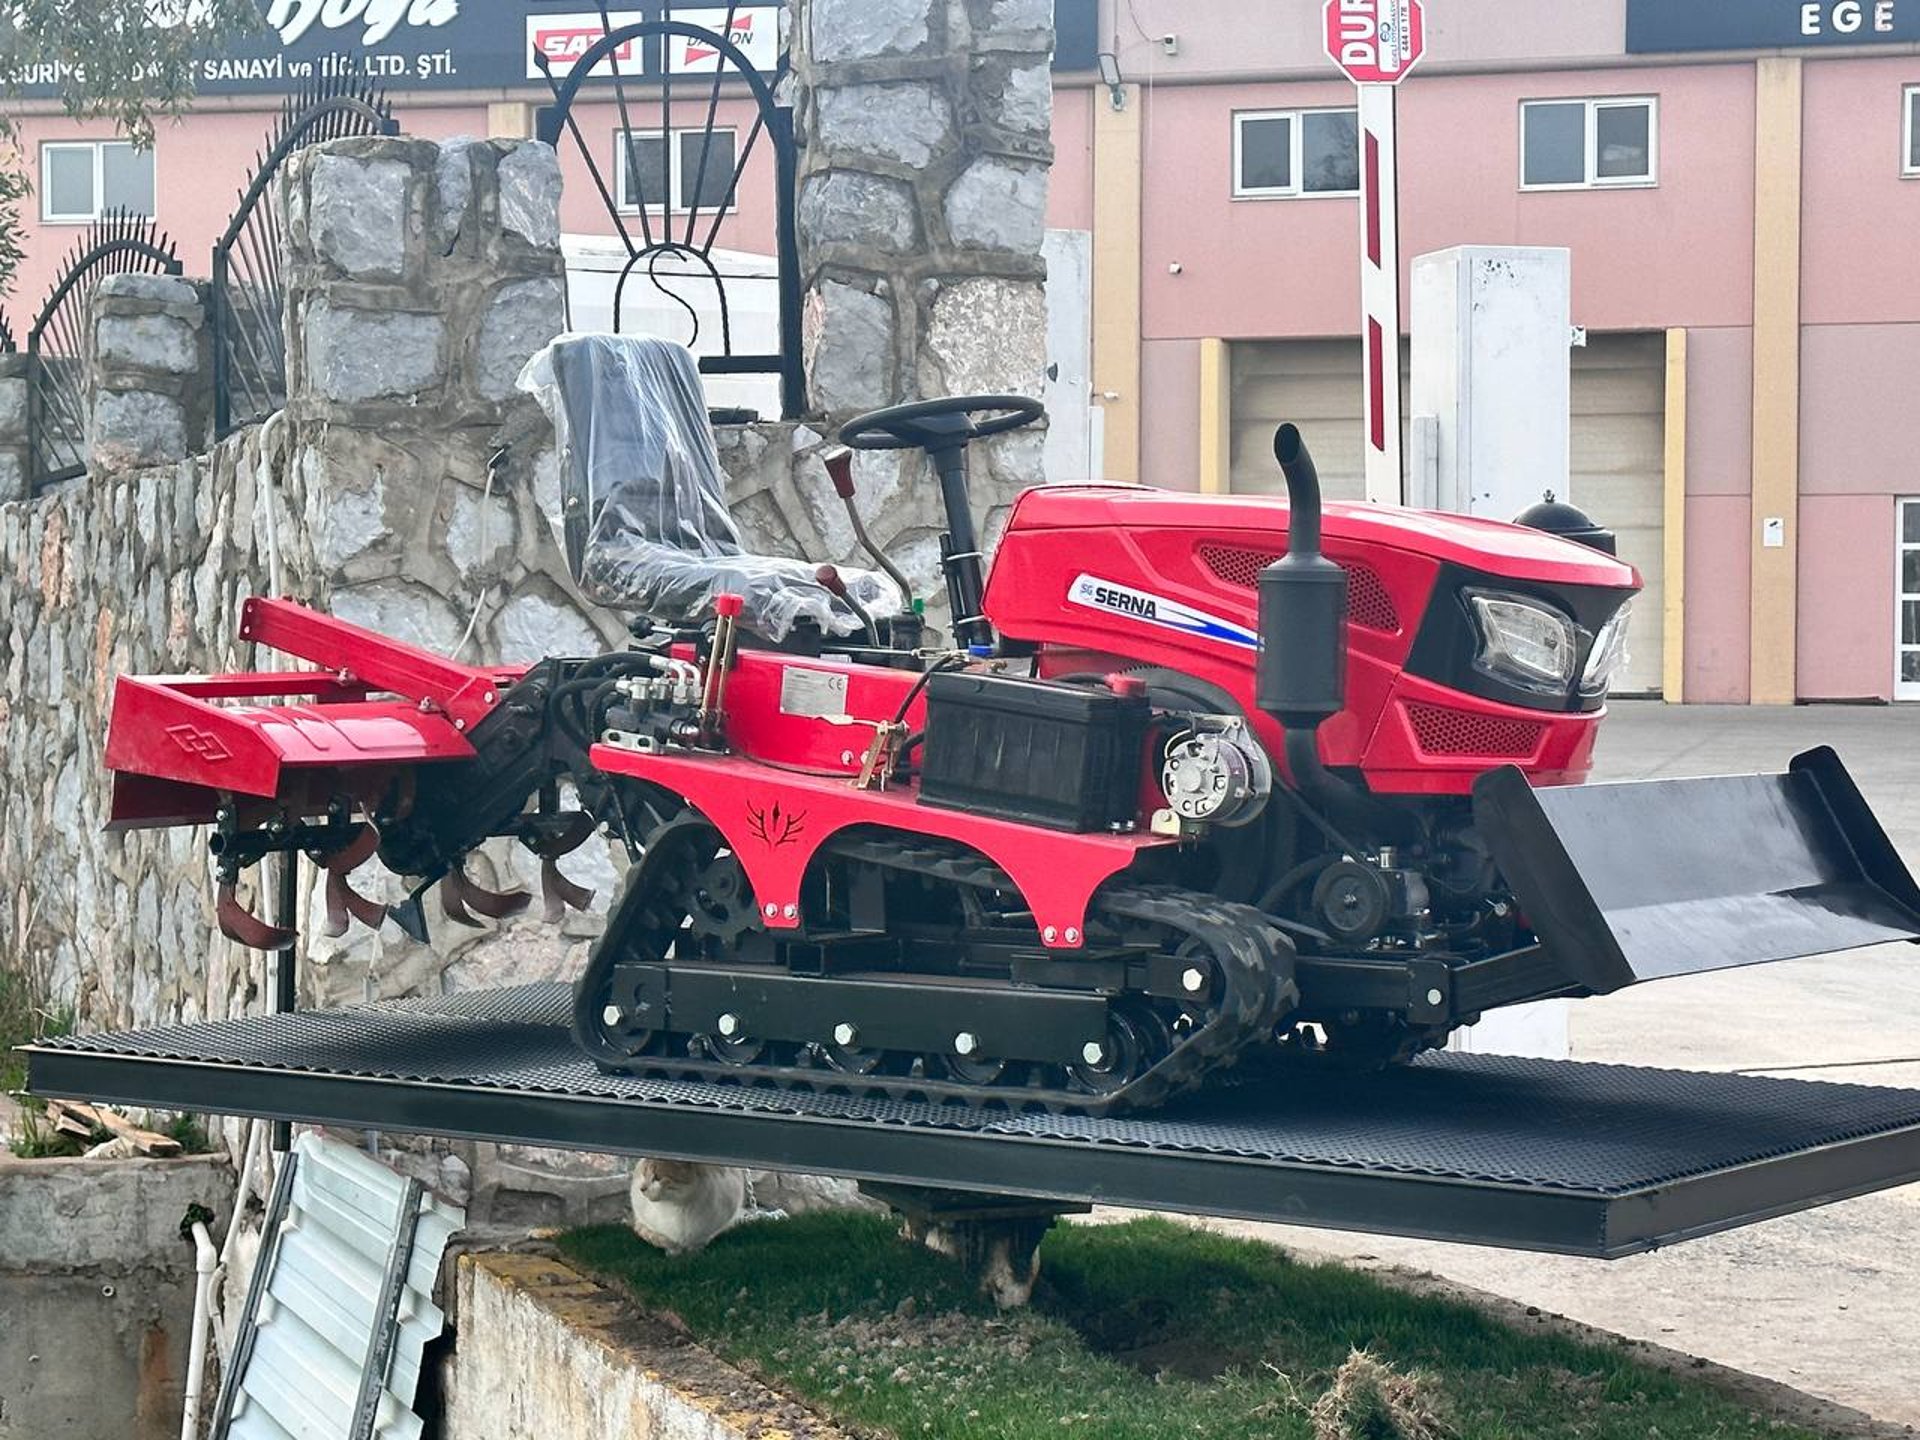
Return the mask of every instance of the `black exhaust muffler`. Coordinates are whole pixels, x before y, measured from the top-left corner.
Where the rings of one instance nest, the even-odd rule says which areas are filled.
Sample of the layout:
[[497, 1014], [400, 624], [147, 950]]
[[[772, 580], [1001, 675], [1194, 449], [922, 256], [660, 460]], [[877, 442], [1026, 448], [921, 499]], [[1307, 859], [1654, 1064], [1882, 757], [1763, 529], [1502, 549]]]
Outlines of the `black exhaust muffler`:
[[1278, 427], [1273, 450], [1286, 481], [1289, 501], [1288, 550], [1261, 571], [1258, 583], [1259, 652], [1256, 663], [1255, 702], [1261, 710], [1274, 716], [1284, 728], [1286, 769], [1296, 790], [1330, 819], [1354, 834], [1397, 839], [1407, 836], [1412, 819], [1327, 770], [1319, 751], [1316, 729], [1346, 706], [1348, 578], [1346, 571], [1322, 552], [1322, 503], [1317, 471], [1298, 428], [1289, 423]]

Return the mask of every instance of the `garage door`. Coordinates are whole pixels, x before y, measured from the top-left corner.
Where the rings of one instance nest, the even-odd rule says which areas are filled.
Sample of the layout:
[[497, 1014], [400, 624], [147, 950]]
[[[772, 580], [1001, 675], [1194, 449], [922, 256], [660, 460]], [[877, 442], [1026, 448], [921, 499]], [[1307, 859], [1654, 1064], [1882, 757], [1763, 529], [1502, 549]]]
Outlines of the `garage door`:
[[[1615, 693], [1657, 693], [1661, 685], [1663, 521], [1664, 339], [1663, 334], [1591, 335], [1588, 346], [1572, 351], [1571, 500], [1618, 533], [1621, 555], [1640, 570], [1647, 589], [1637, 601], [1629, 664]], [[1236, 493], [1280, 493], [1284, 487], [1270, 452], [1274, 426], [1289, 418], [1300, 426], [1314, 454], [1329, 499], [1364, 499], [1364, 451], [1360, 402], [1361, 355], [1358, 340], [1235, 342], [1231, 351], [1233, 436], [1231, 483]]]

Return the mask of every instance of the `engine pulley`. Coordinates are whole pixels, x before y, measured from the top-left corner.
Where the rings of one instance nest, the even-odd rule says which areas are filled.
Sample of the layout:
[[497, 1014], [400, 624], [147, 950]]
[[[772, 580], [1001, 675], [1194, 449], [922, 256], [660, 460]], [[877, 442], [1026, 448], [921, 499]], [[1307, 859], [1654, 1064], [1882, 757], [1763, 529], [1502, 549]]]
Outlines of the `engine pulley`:
[[1272, 789], [1273, 769], [1264, 749], [1248, 731], [1244, 722], [1236, 718], [1219, 723], [1218, 728], [1196, 729], [1176, 737], [1167, 745], [1160, 779], [1172, 812], [1182, 822], [1241, 826], [1255, 819], [1263, 810]]

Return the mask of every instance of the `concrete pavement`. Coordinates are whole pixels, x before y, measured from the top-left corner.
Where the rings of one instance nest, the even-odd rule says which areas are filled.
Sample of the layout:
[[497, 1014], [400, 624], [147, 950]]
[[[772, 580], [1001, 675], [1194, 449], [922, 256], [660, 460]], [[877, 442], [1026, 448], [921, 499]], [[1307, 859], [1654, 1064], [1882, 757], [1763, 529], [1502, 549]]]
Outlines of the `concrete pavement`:
[[[1598, 1326], [1780, 1381], [1890, 1421], [1920, 1427], [1920, 1185], [1848, 1201], [1619, 1262], [1599, 1262], [1278, 1226], [1224, 1225], [1220, 1228], [1269, 1238], [1302, 1253], [1419, 1269]], [[1678, 1068], [1764, 1070], [1807, 1078], [1920, 1087], [1920, 949], [1892, 947], [1671, 980], [1573, 1004], [1571, 1036], [1574, 1058]], [[1847, 763], [1910, 864], [1920, 870], [1920, 707], [1721, 708], [1618, 702], [1604, 725], [1596, 778], [1616, 780], [1779, 769], [1796, 750], [1831, 743]]]

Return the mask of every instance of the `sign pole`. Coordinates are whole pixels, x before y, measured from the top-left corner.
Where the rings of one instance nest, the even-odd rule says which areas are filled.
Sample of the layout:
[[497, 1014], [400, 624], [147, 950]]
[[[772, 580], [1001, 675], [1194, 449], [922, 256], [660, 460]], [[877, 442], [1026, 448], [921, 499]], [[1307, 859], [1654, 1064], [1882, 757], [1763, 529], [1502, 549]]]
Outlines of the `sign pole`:
[[1360, 197], [1364, 476], [1366, 498], [1372, 503], [1400, 505], [1406, 502], [1402, 455], [1401, 312], [1397, 172], [1397, 86], [1425, 52], [1425, 0], [1326, 0], [1323, 12], [1326, 53], [1357, 87]]
[[1398, 505], [1405, 504], [1402, 446], [1401, 299], [1397, 174], [1397, 88], [1392, 83], [1361, 83], [1357, 86], [1361, 184], [1361, 288], [1364, 383], [1365, 495], [1371, 503]]

